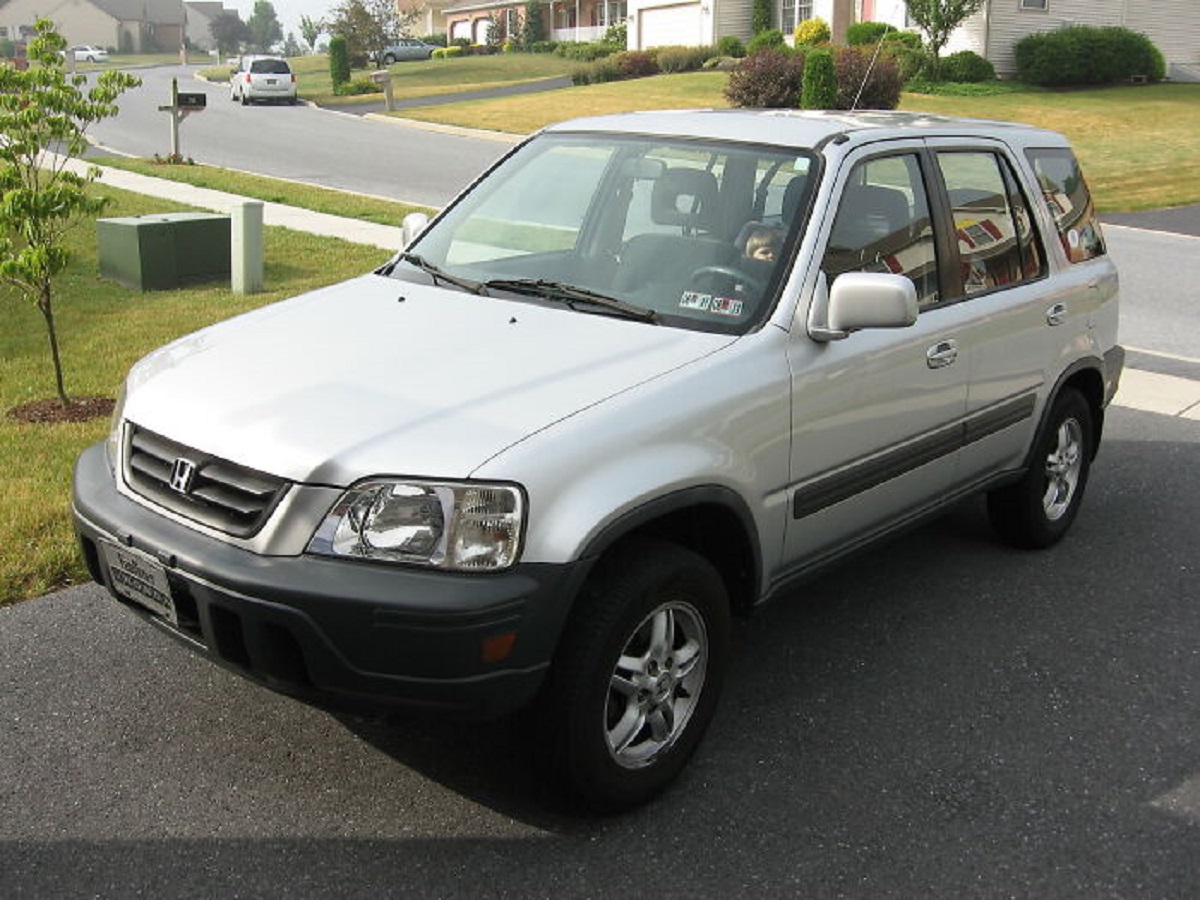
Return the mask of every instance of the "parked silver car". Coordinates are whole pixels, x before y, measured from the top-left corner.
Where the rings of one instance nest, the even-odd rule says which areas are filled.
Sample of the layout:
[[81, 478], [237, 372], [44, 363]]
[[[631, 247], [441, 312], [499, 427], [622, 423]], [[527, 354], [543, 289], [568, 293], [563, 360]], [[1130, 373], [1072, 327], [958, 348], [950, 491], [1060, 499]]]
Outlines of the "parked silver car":
[[429, 59], [434, 51], [439, 48], [415, 38], [402, 38], [387, 46], [382, 52], [376, 54], [376, 61], [383, 65], [391, 65], [400, 61]]
[[319, 704], [410, 707], [459, 716], [495, 717], [537, 702], [532, 745], [567, 792], [596, 809], [615, 810], [647, 800], [679, 774], [713, 717], [730, 658], [730, 619], [790, 593], [808, 573], [982, 491], [1003, 540], [1038, 549], [1060, 541], [1077, 516], [1124, 360], [1117, 338], [1118, 282], [1077, 163], [1065, 138], [1041, 129], [913, 114], [710, 111], [620, 115], [556, 124], [519, 145], [429, 224], [407, 220], [414, 241], [377, 272], [202, 330], [143, 359], [131, 372], [107, 442], [84, 452], [75, 470], [74, 517], [89, 572], [119, 600], [215, 661], [267, 686]]
[[243, 56], [230, 76], [230, 100], [246, 105], [258, 101], [277, 101], [295, 104], [297, 100], [297, 83], [295, 75], [286, 59], [270, 56]]

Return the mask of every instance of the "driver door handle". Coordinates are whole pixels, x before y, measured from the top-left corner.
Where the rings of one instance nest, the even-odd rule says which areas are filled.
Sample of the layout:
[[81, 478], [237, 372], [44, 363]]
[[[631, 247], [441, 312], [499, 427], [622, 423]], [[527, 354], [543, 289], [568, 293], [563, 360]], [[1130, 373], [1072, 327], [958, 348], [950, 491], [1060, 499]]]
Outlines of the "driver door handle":
[[951, 365], [957, 360], [958, 352], [957, 343], [953, 340], [945, 340], [939, 342], [927, 350], [926, 356], [928, 368], [935, 369], [941, 368]]

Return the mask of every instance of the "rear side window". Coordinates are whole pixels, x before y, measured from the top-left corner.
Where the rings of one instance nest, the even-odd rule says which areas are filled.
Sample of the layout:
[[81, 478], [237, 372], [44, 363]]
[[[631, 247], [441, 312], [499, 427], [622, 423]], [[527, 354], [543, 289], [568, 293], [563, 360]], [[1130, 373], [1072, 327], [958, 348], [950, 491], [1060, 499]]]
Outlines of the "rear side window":
[[290, 69], [286, 61], [271, 59], [269, 60], [256, 60], [252, 62], [250, 72], [256, 74], [272, 74], [283, 75], [290, 74]]
[[1019, 284], [1040, 277], [1044, 272], [1043, 256], [1032, 227], [1029, 208], [1007, 164], [994, 153], [980, 151], [938, 152], [938, 163], [949, 197], [960, 261], [963, 293], [969, 295]]
[[1070, 150], [1063, 148], [1027, 149], [1026, 154], [1034, 170], [1045, 201], [1053, 216], [1060, 239], [1070, 262], [1081, 262], [1106, 254], [1105, 247], [1090, 194], [1076, 159]]

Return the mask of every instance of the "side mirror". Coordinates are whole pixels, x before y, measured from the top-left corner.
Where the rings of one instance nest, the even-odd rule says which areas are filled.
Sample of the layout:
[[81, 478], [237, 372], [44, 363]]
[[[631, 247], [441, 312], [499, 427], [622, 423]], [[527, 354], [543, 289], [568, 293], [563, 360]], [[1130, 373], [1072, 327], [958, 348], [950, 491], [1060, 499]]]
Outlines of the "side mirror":
[[403, 238], [403, 244], [406, 249], [425, 228], [428, 224], [430, 220], [427, 214], [419, 212], [414, 212], [405, 216], [401, 225]]
[[820, 342], [825, 342], [843, 339], [856, 330], [871, 328], [907, 328], [916, 322], [918, 311], [915, 285], [905, 276], [886, 273], [848, 272], [835, 278], [832, 289], [827, 289], [824, 274], [820, 279], [814, 301], [808, 329], [810, 337]]

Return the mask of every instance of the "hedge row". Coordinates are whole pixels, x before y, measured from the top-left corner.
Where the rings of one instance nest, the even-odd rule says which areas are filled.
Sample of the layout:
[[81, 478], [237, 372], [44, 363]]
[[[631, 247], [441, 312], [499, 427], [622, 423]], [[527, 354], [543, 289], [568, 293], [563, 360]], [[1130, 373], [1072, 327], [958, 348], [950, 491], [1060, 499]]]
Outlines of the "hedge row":
[[1163, 55], [1145, 35], [1118, 27], [1073, 26], [1056, 31], [1029, 35], [1017, 42], [1015, 52], [1018, 79], [1027, 83], [1045, 86], [1108, 84], [1138, 78], [1159, 81], [1165, 77], [1166, 67]]
[[[872, 64], [872, 53], [869, 49], [854, 47], [824, 47], [811, 52], [818, 55], [820, 75], [810, 80], [809, 102], [822, 104], [823, 108], [846, 109], [895, 109], [898, 104], [903, 83], [895, 60], [882, 55]], [[806, 54], [769, 48], [747, 56], [731, 74], [724, 94], [733, 106], [756, 108], [800, 108], [802, 103], [801, 90], [804, 83]], [[828, 63], [826, 55], [832, 59], [835, 86], [828, 84]]]

